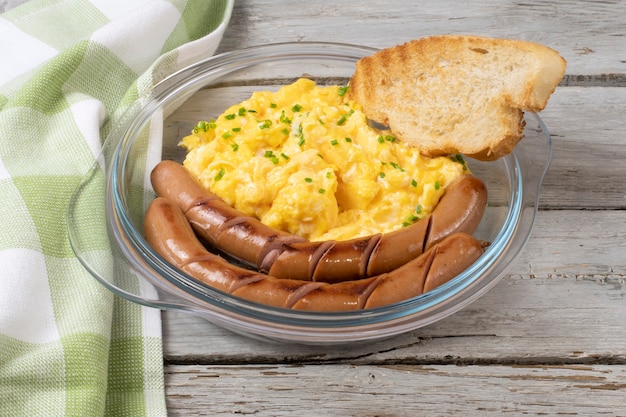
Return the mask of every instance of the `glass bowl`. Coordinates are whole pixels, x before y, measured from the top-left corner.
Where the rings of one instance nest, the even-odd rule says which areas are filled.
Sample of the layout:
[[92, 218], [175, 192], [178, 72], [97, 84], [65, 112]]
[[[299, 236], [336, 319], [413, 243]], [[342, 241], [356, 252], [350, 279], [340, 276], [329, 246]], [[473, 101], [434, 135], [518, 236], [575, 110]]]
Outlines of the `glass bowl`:
[[154, 194], [149, 181], [149, 172], [160, 159], [184, 160], [185, 151], [176, 144], [200, 121], [214, 118], [230, 105], [248, 98], [253, 90], [274, 89], [305, 76], [321, 84], [345, 85], [353, 72], [356, 60], [377, 51], [369, 47], [332, 43], [284, 43], [254, 47], [215, 56], [192, 65], [167, 78], [126, 112], [107, 137], [101, 155], [72, 197], [68, 214], [69, 237], [73, 250], [84, 267], [100, 282], [116, 294], [131, 301], [156, 308], [180, 310], [199, 315], [232, 331], [266, 339], [305, 343], [326, 344], [385, 338], [431, 324], [460, 310], [484, 294], [502, 278], [529, 238], [537, 209], [539, 190], [551, 157], [550, 135], [537, 114], [526, 113], [525, 137], [511, 154], [496, 161], [486, 162], [468, 159], [469, 169], [487, 184], [489, 193], [488, 208], [474, 236], [492, 243], [477, 261], [454, 279], [426, 294], [384, 307], [343, 313], [318, 313], [294, 311], [249, 302], [208, 287], [169, 264], [147, 244], [142, 231], [142, 218]]

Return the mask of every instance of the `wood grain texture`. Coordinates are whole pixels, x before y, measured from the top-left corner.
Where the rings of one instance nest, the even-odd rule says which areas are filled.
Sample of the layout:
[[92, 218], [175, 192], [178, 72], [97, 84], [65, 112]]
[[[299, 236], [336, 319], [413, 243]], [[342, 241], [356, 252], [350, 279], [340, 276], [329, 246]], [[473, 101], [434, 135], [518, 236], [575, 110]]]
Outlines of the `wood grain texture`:
[[[170, 366], [167, 380], [168, 404], [172, 416], [220, 416], [233, 415], [318, 417], [323, 416], [387, 417], [438, 416], [567, 415], [625, 417], [624, 401], [626, 366], [470, 366], [456, 367], [432, 365], [424, 366], [393, 365], [389, 366], [358, 366], [338, 364], [321, 367], [313, 365], [297, 366], [281, 365], [259, 366]], [[193, 389], [201, 378], [206, 387], [204, 391]]]
[[350, 43], [382, 48], [420, 37], [443, 33], [466, 34], [523, 39], [542, 43], [559, 51], [568, 62], [566, 81], [570, 84], [597, 85], [626, 85], [626, 1], [588, 1], [580, 0], [549, 2], [535, 0], [522, 2], [504, 2], [496, 0], [468, 1], [460, 5], [456, 0], [397, 2], [374, 0], [360, 2], [356, 8], [354, 3], [323, 0], [293, 7], [279, 6], [271, 0], [238, 0], [231, 21], [220, 50], [224, 51], [260, 44], [290, 41], [325, 41]]

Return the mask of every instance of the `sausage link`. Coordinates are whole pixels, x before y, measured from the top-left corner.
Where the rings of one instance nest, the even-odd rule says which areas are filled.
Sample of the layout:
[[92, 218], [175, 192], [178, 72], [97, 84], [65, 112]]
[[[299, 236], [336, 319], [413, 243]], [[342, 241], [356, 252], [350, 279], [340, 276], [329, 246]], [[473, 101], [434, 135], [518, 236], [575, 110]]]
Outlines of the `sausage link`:
[[244, 215], [202, 187], [187, 171], [183, 166], [172, 161], [163, 161], [154, 168], [152, 175], [153, 186], [158, 195], [173, 199], [185, 213], [196, 233], [210, 245], [249, 265], [279, 278], [334, 282], [358, 279], [378, 275], [395, 269], [413, 259], [447, 236], [456, 232], [472, 233], [482, 218], [487, 201], [487, 191], [483, 181], [471, 175], [464, 175], [447, 186], [440, 201], [431, 214], [411, 225], [387, 234], [380, 234], [344, 241], [310, 242], [301, 237], [269, 227], [253, 217]]
[[254, 217], [245, 215], [227, 204], [216, 195], [207, 190], [195, 179], [188, 172], [182, 165], [173, 161], [165, 160], [156, 165], [151, 174], [151, 182], [157, 195], [171, 199], [182, 209], [196, 233], [208, 244], [249, 265], [267, 271], [282, 249], [283, 245], [307, 241], [304, 238], [267, 226]]
[[148, 243], [169, 262], [205, 284], [235, 296], [255, 302], [279, 307], [315, 311], [345, 311], [382, 306], [420, 295], [426, 290], [447, 281], [472, 264], [483, 252], [483, 245], [469, 234], [457, 233], [446, 238], [421, 255], [397, 269], [371, 278], [333, 283], [314, 282], [274, 277], [233, 265], [217, 255], [210, 253], [196, 237], [183, 212], [175, 203], [166, 198], [158, 197], [151, 203], [144, 218], [144, 231]]
[[332, 283], [363, 278], [367, 275], [368, 260], [371, 253], [379, 242], [381, 235], [378, 234], [344, 241], [330, 241], [297, 243], [284, 246], [280, 255], [276, 258], [268, 272], [271, 275], [278, 277], [290, 277], [294, 279], [320, 281]]
[[425, 248], [437, 243], [450, 234], [460, 232], [472, 234], [482, 219], [487, 203], [488, 194], [486, 186], [482, 180], [472, 175], [465, 175], [458, 178], [447, 186], [438, 204], [432, 214], [427, 237], [425, 241]]

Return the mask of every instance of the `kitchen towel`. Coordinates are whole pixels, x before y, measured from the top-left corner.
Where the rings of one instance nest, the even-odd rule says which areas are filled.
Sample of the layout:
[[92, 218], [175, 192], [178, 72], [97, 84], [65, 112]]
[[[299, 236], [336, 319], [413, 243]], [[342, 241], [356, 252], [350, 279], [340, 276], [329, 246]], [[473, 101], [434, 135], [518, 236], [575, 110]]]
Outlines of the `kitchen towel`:
[[122, 113], [166, 76], [215, 52], [230, 18], [234, 0], [30, 0], [0, 16], [0, 416], [166, 416], [160, 312], [120, 298], [99, 284], [80, 264], [69, 245], [66, 216], [70, 197], [82, 178], [96, 161], [105, 137]]

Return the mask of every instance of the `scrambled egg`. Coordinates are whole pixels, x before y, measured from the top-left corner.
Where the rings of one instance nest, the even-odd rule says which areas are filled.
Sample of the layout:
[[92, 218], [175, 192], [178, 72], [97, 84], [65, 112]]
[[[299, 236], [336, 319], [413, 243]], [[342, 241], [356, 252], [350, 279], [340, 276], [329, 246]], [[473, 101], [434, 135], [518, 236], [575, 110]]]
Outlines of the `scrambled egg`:
[[370, 128], [358, 105], [345, 98], [346, 86], [317, 86], [312, 80], [300, 79], [294, 83], [281, 88], [276, 92], [255, 92], [249, 99], [229, 108], [215, 120], [199, 122], [191, 135], [184, 137], [180, 144], [188, 150], [184, 165], [208, 189], [242, 212], [255, 216], [268, 225], [314, 240], [342, 240], [378, 233], [386, 233], [418, 221], [432, 211], [449, 183], [468, 170], [461, 155], [433, 158], [421, 156], [411, 145], [398, 142], [392, 135]]

